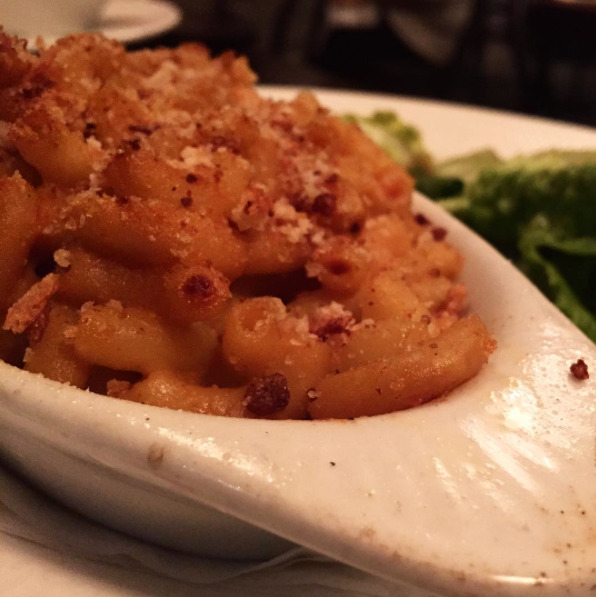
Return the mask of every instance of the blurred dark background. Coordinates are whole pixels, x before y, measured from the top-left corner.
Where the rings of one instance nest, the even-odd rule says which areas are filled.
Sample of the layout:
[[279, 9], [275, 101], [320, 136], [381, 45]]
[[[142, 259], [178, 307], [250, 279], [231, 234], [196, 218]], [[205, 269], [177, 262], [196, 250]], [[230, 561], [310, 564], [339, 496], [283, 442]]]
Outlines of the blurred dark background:
[[[178, 28], [144, 45], [175, 45], [187, 41], [203, 41], [216, 53], [229, 49], [248, 55], [261, 83], [368, 90], [475, 104], [596, 126], [596, 0], [450, 0], [325, 0], [174, 0], [184, 10], [184, 19]], [[456, 13], [460, 15], [457, 27], [450, 29], [445, 23]]]

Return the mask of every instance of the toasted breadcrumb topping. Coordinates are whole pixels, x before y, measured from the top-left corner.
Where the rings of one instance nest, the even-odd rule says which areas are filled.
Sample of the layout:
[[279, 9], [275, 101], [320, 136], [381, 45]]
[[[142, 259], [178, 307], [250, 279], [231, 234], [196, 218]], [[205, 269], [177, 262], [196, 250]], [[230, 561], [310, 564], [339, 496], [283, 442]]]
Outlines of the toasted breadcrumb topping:
[[[410, 211], [413, 181], [408, 173], [355, 126], [330, 113], [307, 91], [287, 102], [259, 96], [254, 86], [256, 78], [245, 59], [229, 52], [213, 58], [205, 47], [189, 43], [178, 48], [127, 52], [121, 44], [94, 34], [70, 35], [32, 56], [24, 41], [0, 33], [0, 215], [0, 232], [12, 241], [0, 245], [0, 310], [6, 331], [29, 336], [10, 339], [0, 357], [67, 383], [95, 389], [98, 380], [110, 396], [232, 416], [295, 417], [355, 416], [353, 411], [326, 411], [330, 399], [325, 383], [343, 383], [343, 373], [394, 359], [439, 346], [443, 333], [457, 327], [467, 307], [465, 287], [457, 281], [464, 259], [449, 243], [447, 230]], [[477, 355], [461, 366], [459, 383], [477, 372], [495, 346], [483, 324], [465, 317], [468, 342], [450, 348], [457, 357], [474, 345]], [[377, 390], [358, 415], [408, 407], [441, 394], [456, 383], [438, 367], [428, 371], [437, 378], [427, 391], [376, 407]], [[59, 338], [59, 346], [43, 354], [48, 337]], [[578, 379], [588, 371], [579, 361], [571, 369]], [[337, 393], [343, 396], [359, 386], [347, 381]]]
[[11, 331], [16, 334], [26, 331], [40, 316], [46, 307], [50, 298], [57, 292], [58, 288], [59, 278], [57, 274], [49, 274], [35, 284], [9, 308], [4, 322], [3, 329]]

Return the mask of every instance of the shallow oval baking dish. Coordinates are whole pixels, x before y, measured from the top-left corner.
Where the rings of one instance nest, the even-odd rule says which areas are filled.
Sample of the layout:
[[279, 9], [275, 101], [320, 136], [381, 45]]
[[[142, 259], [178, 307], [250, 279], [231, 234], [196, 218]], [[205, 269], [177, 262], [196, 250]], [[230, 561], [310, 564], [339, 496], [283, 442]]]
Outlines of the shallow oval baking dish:
[[467, 256], [464, 280], [469, 287], [471, 303], [498, 341], [498, 348], [479, 375], [444, 398], [407, 411], [347, 421], [280, 421], [229, 419], [157, 408], [92, 394], [0, 364], [0, 446], [2, 458], [60, 501], [110, 526], [163, 545], [211, 556], [260, 559], [280, 552], [297, 543], [410, 588], [411, 594], [507, 596], [587, 594], [596, 582], [596, 473], [596, 387], [593, 379], [578, 381], [569, 374], [569, 365], [579, 358], [596, 364], [596, 347], [555, 309], [514, 267], [474, 234], [423, 197], [416, 197], [414, 206], [450, 232], [450, 241]]

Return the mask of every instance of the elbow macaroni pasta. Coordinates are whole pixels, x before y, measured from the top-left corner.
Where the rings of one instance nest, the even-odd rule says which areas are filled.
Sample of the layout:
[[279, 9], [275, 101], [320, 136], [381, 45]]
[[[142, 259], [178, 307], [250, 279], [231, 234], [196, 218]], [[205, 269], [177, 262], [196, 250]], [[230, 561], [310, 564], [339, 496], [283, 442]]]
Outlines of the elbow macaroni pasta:
[[0, 318], [0, 359], [64, 383], [144, 404], [223, 416], [313, 419], [373, 415], [408, 408], [440, 396], [478, 373], [495, 344], [477, 316], [465, 316], [465, 287], [457, 281], [463, 258], [444, 239], [446, 232], [410, 211], [412, 179], [354, 126], [329, 114], [310, 93], [301, 93], [291, 103], [260, 99], [252, 85], [255, 79], [245, 60], [228, 53], [213, 59], [200, 45], [127, 53], [120, 44], [91, 34], [65, 38], [36, 56], [28, 54], [24, 42], [0, 33]]

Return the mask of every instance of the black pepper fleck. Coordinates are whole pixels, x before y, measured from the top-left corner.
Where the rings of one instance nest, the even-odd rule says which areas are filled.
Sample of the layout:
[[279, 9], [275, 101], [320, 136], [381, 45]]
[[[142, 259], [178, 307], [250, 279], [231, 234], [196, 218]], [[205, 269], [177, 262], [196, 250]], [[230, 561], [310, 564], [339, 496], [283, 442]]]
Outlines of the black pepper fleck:
[[359, 222], [355, 222], [350, 226], [349, 230], [350, 234], [356, 235], [357, 234], [361, 231], [362, 226]]
[[430, 224], [431, 223], [429, 219], [423, 214], [419, 213], [415, 215], [415, 219], [418, 224], [422, 226], [426, 226]]
[[94, 135], [96, 131], [96, 124], [92, 122], [87, 122], [83, 131], [83, 135], [84, 139], [87, 139]]

